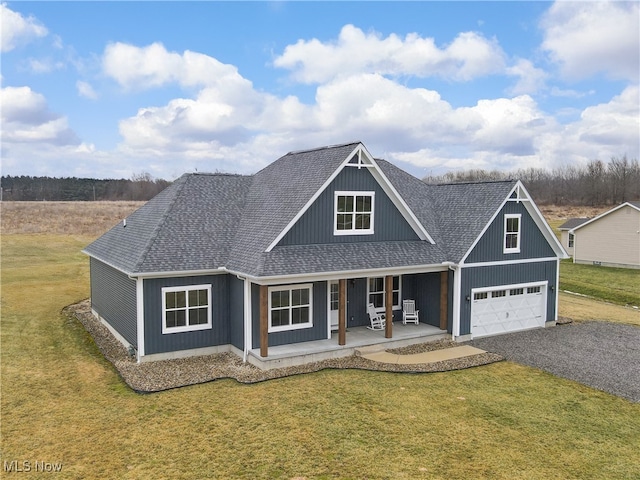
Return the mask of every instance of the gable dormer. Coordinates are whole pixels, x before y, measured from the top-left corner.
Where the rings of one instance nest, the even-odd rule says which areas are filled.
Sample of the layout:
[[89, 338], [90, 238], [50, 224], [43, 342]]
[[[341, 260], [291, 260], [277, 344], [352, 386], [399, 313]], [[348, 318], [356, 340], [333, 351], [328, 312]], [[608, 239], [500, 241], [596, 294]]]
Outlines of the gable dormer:
[[358, 144], [293, 220], [271, 245], [267, 251], [278, 245], [326, 244], [330, 243], [423, 240], [433, 243], [426, 231], [362, 144]]

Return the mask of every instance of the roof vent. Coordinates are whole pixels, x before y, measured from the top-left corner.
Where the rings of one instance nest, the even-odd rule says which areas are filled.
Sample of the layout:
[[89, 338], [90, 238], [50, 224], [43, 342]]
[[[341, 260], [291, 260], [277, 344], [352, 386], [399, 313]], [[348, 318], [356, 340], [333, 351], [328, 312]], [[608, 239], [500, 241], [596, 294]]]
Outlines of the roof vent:
[[127, 222], [126, 218], [124, 219], [123, 220], [123, 228], [126, 228], [127, 224]]

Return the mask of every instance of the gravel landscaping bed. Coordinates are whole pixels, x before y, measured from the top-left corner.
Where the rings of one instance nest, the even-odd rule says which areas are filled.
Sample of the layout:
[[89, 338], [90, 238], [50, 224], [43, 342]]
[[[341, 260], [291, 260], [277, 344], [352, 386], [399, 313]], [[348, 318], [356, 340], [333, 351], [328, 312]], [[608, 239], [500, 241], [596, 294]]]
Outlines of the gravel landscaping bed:
[[[231, 378], [243, 383], [252, 383], [299, 374], [315, 372], [325, 369], [358, 369], [378, 371], [413, 373], [450, 371], [483, 365], [503, 360], [501, 355], [494, 353], [486, 353], [437, 363], [404, 365], [382, 363], [373, 361], [354, 355], [338, 359], [325, 360], [298, 366], [267, 370], [262, 370], [248, 363], [243, 363], [241, 358], [233, 353], [225, 353], [179, 359], [140, 363], [135, 361], [120, 342], [114, 338], [110, 331], [92, 315], [89, 299], [65, 308], [64, 313], [77, 319], [91, 336], [106, 359], [113, 364], [123, 380], [136, 392], [145, 393], [155, 392], [227, 378]], [[424, 352], [458, 345], [453, 342], [441, 341], [425, 343], [388, 351], [398, 354], [408, 354]]]
[[473, 340], [467, 344], [502, 355], [508, 360], [541, 369], [560, 377], [566, 378], [635, 402], [640, 402], [640, 330], [638, 326], [602, 321], [564, 323], [552, 328], [538, 329]]

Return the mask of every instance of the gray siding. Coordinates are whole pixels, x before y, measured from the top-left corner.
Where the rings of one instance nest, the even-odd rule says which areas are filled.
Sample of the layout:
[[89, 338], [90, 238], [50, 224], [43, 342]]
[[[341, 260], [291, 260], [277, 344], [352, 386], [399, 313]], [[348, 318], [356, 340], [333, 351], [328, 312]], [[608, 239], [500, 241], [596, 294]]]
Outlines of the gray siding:
[[230, 324], [230, 343], [242, 351], [244, 348], [244, 281], [241, 280], [234, 276], [229, 279], [230, 287], [230, 310], [229, 314]]
[[[144, 298], [145, 354], [154, 354], [229, 344], [231, 335], [230, 320], [229, 293], [230, 275], [216, 275], [212, 276], [182, 277], [175, 278], [144, 279]], [[162, 287], [197, 285], [211, 283], [212, 323], [211, 329], [180, 333], [162, 334], [162, 328], [163, 317], [162, 310]]]
[[557, 293], [556, 276], [557, 261], [549, 261], [548, 262], [528, 263], [467, 268], [462, 268], [460, 308], [460, 334], [465, 335], [470, 333], [471, 302], [466, 300], [467, 296], [471, 297], [472, 288], [477, 288], [545, 281], [548, 281], [547, 296], [547, 316], [546, 321], [551, 321], [555, 319], [555, 297]]
[[[346, 166], [342, 171], [324, 191], [279, 243], [281, 245], [325, 244], [329, 243], [419, 240], [416, 234], [371, 174], [366, 167], [361, 169]], [[334, 223], [334, 191], [375, 191], [374, 216], [374, 235], [351, 235], [337, 236], [333, 235]]]
[[[326, 282], [315, 282], [313, 285], [313, 327], [302, 329], [280, 332], [268, 333], [268, 342], [269, 346], [273, 346], [317, 340], [326, 339], [328, 330], [327, 321], [327, 289]], [[260, 348], [260, 314], [259, 307], [260, 303], [259, 292], [259, 285], [252, 285], [252, 330], [252, 348]]]
[[90, 258], [91, 300], [92, 308], [103, 318], [125, 339], [132, 345], [137, 347], [137, 321], [136, 282], [123, 273], [93, 258]]
[[[549, 257], [556, 257], [555, 253], [524, 206], [522, 202], [508, 201], [494, 220], [480, 240], [473, 249], [465, 261], [467, 263], [471, 263]], [[504, 233], [504, 214], [521, 214], [521, 226], [520, 253], [503, 254]]]

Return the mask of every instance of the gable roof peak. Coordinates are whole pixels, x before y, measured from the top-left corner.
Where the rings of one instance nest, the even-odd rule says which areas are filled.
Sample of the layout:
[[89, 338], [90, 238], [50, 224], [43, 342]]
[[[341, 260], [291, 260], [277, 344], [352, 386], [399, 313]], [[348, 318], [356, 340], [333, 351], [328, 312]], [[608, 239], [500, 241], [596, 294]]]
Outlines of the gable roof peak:
[[294, 155], [298, 154], [314, 152], [329, 149], [347, 147], [345, 146], [358, 145], [363, 143], [359, 141], [354, 141], [352, 142], [348, 142], [340, 144], [336, 144], [324, 146], [308, 149], [304, 149], [293, 151], [288, 152], [285, 156], [290, 155]]

